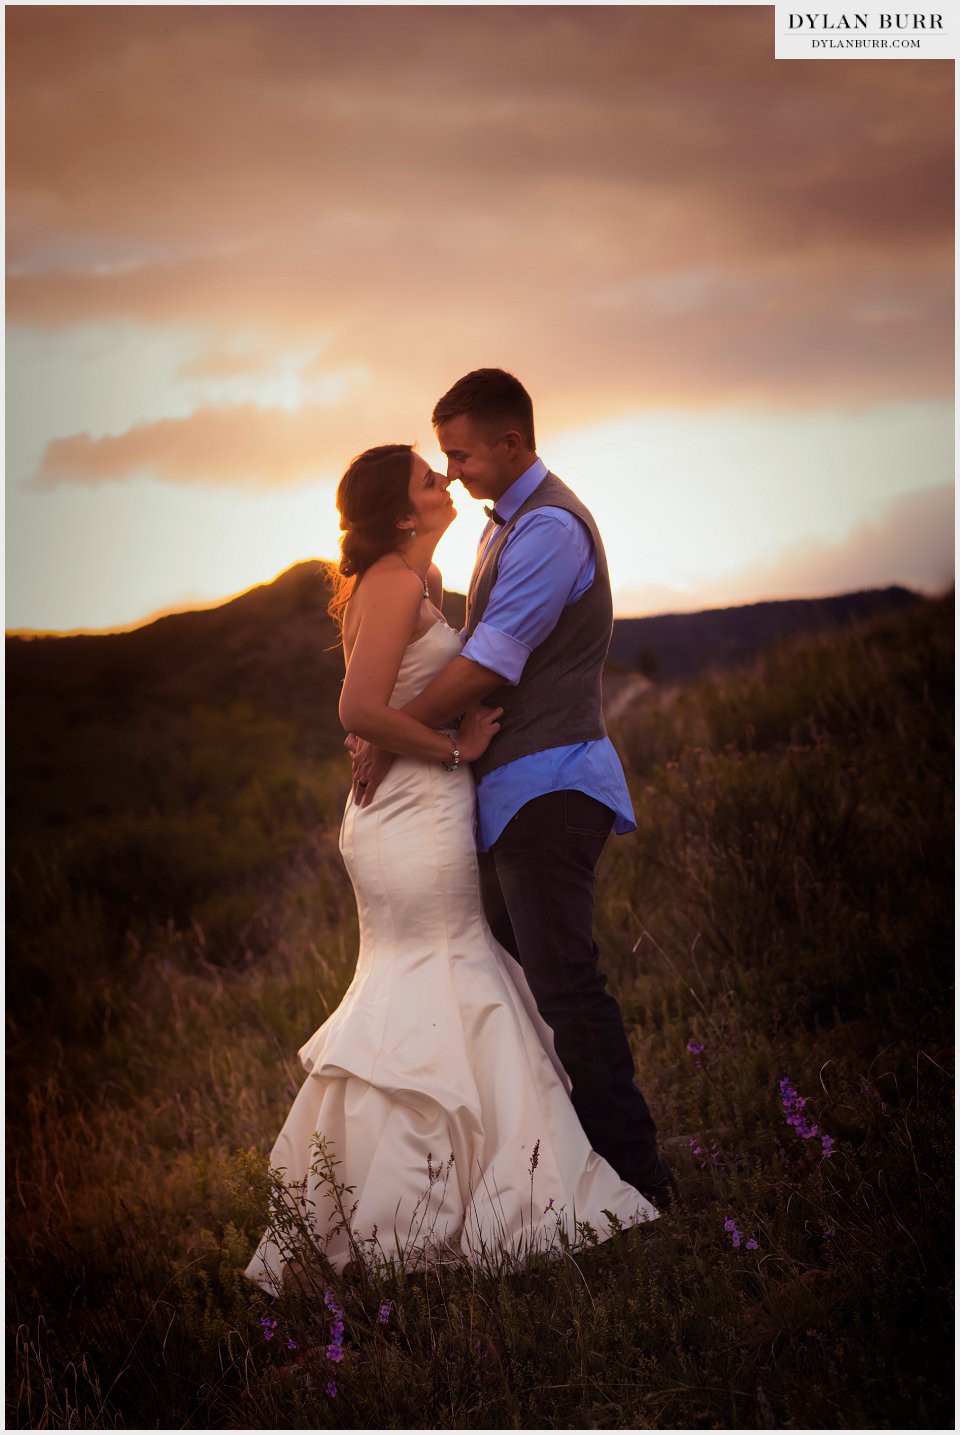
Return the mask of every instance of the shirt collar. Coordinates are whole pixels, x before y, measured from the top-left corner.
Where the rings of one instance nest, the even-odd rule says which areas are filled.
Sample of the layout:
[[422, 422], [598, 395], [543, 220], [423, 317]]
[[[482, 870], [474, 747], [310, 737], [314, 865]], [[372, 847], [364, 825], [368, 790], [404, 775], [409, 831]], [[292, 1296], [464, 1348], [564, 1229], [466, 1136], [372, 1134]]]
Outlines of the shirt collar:
[[505, 522], [509, 521], [547, 475], [548, 468], [542, 459], [537, 458], [533, 464], [510, 486], [494, 505], [498, 514]]

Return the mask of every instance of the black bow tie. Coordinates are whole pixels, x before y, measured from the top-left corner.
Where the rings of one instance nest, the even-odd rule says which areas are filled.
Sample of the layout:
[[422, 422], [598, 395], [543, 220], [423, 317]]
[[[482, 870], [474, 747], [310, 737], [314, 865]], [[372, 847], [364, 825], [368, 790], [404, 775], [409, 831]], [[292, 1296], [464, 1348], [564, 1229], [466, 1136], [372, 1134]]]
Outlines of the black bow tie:
[[484, 506], [484, 511], [487, 517], [493, 521], [497, 526], [502, 526], [506, 520], [498, 514], [495, 509], [488, 506]]

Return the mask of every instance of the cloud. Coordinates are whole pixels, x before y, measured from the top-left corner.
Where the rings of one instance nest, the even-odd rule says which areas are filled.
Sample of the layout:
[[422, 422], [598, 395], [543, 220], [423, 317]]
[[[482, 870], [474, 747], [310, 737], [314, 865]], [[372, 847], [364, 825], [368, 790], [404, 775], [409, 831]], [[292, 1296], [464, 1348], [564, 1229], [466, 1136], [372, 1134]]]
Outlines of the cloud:
[[[384, 432], [392, 432], [400, 443], [415, 439], [401, 420], [378, 412], [376, 421], [358, 405], [347, 412], [328, 404], [305, 404], [293, 412], [245, 403], [199, 410], [186, 417], [139, 423], [121, 435], [92, 436], [83, 432], [48, 442], [29, 484], [35, 489], [48, 490], [62, 484], [97, 484], [144, 477], [175, 485], [201, 485], [212, 488], [281, 489], [339, 475], [355, 452], [384, 440]], [[336, 471], [330, 468], [330, 454], [338, 455]]]
[[638, 614], [720, 607], [773, 598], [812, 597], [898, 584], [928, 593], [944, 592], [954, 580], [954, 489], [943, 485], [899, 496], [887, 504], [876, 518], [858, 523], [842, 541], [831, 543], [810, 539], [786, 547], [778, 556], [745, 566], [726, 578], [687, 592], [641, 588], [620, 591], [617, 595], [617, 612]]
[[424, 407], [459, 373], [482, 362], [514, 367], [537, 393], [538, 414], [550, 424], [607, 417], [647, 404], [852, 402], [952, 393], [952, 66], [932, 62], [839, 66], [774, 62], [768, 11], [749, 7], [303, 7], [20, 7], [9, 11], [8, 321], [47, 330], [106, 320], [195, 330], [196, 369], [241, 370], [234, 337], [256, 335], [249, 371], [267, 367], [290, 346], [323, 335], [330, 367], [370, 369], [372, 402], [389, 407], [398, 375], [417, 377]]
[[[23, 242], [57, 229], [64, 234], [120, 234], [150, 246], [282, 231], [335, 209], [359, 231], [375, 216], [424, 201], [423, 225], [464, 212], [472, 230], [499, 194], [508, 204], [526, 195], [526, 209], [513, 217], [518, 241], [538, 228], [537, 207], [588, 185], [587, 197], [606, 220], [632, 190], [645, 221], [628, 239], [643, 259], [666, 235], [684, 263], [693, 255], [778, 245], [795, 250], [827, 240], [881, 248], [910, 236], [944, 237], [950, 223], [952, 80], [950, 64], [898, 62], [895, 66], [788, 66], [774, 60], [768, 13], [734, 8], [418, 8], [402, 7], [155, 8], [20, 9], [8, 18], [9, 94], [13, 116], [9, 176], [15, 229]], [[578, 205], [554, 239], [561, 247], [593, 217]], [[715, 223], [709, 233], [678, 229], [677, 218], [708, 209]], [[492, 242], [499, 250], [505, 213], [495, 204]], [[602, 267], [617, 233], [609, 228], [597, 259]]]

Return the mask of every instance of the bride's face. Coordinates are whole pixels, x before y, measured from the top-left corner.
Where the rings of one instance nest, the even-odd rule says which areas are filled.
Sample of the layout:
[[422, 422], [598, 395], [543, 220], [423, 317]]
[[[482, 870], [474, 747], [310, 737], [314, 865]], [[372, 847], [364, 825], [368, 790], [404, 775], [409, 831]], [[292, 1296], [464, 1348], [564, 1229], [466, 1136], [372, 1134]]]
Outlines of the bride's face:
[[408, 491], [411, 511], [411, 520], [403, 526], [414, 528], [418, 536], [422, 534], [440, 534], [449, 526], [456, 514], [456, 510], [448, 492], [449, 480], [447, 476], [436, 473], [421, 455], [414, 454], [412, 458], [411, 477]]

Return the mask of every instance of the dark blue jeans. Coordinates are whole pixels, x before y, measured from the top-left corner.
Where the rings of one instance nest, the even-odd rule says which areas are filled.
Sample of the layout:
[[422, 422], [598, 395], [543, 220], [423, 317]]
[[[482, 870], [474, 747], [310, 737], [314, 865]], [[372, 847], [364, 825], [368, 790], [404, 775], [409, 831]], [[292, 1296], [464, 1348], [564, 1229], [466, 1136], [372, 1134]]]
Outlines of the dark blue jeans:
[[617, 1000], [607, 990], [593, 937], [595, 867], [612, 826], [614, 813], [599, 801], [573, 789], [546, 794], [523, 805], [488, 852], [480, 855], [480, 878], [485, 914], [495, 937], [521, 964], [542, 1016], [554, 1032], [557, 1055], [572, 1081], [572, 1102], [590, 1143], [630, 1185], [644, 1186], [656, 1156], [656, 1129], [644, 1098], [635, 1083], [633, 1060]]

